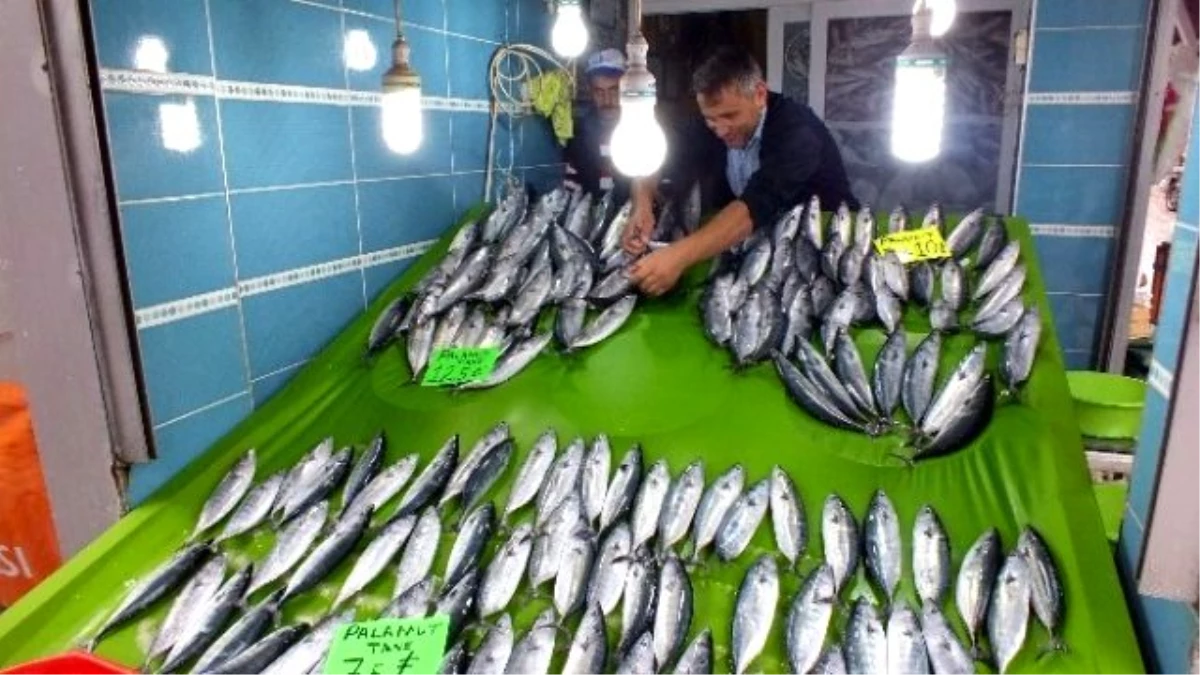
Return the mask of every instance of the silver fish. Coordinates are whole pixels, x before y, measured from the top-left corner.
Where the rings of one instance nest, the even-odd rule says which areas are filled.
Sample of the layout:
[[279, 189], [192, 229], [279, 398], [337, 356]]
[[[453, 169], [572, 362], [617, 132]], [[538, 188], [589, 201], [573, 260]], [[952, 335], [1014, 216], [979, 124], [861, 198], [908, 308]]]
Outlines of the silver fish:
[[607, 492], [612, 456], [611, 447], [606, 435], [602, 433], [595, 437], [587, 454], [584, 458], [580, 476], [580, 491], [586, 518], [590, 526], [596, 522], [602, 513]]
[[279, 593], [278, 591], [264, 601], [246, 611], [207, 648], [196, 661], [191, 672], [196, 673], [210, 673], [216, 671], [214, 667], [229, 660], [260, 640], [267, 632], [279, 613], [277, 605]]
[[656, 532], [665, 499], [671, 484], [669, 469], [665, 460], [659, 460], [649, 468], [642, 482], [633, 509], [631, 520], [633, 540], [631, 545], [635, 550], [653, 538]]
[[788, 659], [794, 673], [810, 673], [822, 655], [822, 650], [832, 617], [836, 600], [833, 571], [827, 564], [822, 564], [812, 571], [793, 600], [787, 618], [785, 633]]
[[914, 524], [912, 538], [914, 583], [919, 597], [923, 602], [930, 602], [940, 605], [949, 586], [951, 575], [951, 565], [949, 539], [937, 514], [930, 505], [924, 505], [918, 512]]
[[600, 524], [600, 529], [605, 530], [619, 519], [624, 517], [630, 510], [636, 497], [641, 480], [642, 468], [642, 454], [640, 446], [634, 445], [626, 454], [615, 471], [607, 492], [604, 507], [601, 513]]
[[972, 294], [973, 299], [978, 300], [989, 294], [1004, 280], [1017, 264], [1020, 254], [1020, 243], [1016, 241], [1011, 241], [1001, 250], [984, 270], [982, 275]]
[[555, 578], [559, 572], [564, 553], [583, 519], [581, 500], [576, 492], [568, 496], [554, 511], [545, 525], [535, 537], [530, 557], [528, 573], [531, 588], [535, 590], [543, 583]]
[[886, 331], [890, 333], [896, 331], [900, 326], [903, 314], [903, 307], [899, 298], [892, 294], [890, 290], [884, 289], [874, 295], [875, 311]]
[[339, 614], [331, 614], [312, 627], [300, 640], [291, 646], [262, 671], [263, 675], [289, 675], [309, 672], [319, 667], [325, 658], [337, 628], [343, 625], [354, 621], [355, 615], [353, 610], [347, 610]]
[[311, 505], [327, 498], [333, 493], [349, 472], [352, 456], [349, 447], [334, 454], [321, 466], [320, 471], [310, 479], [296, 485], [288, 493], [289, 499], [282, 504], [277, 524], [283, 524], [307, 510]]
[[908, 361], [904, 371], [901, 393], [902, 402], [910, 419], [915, 425], [920, 423], [933, 397], [933, 391], [941, 350], [941, 334], [935, 331], [922, 340]]
[[979, 655], [978, 636], [987, 614], [988, 607], [1003, 555], [998, 532], [993, 528], [980, 536], [967, 552], [961, 564], [956, 581], [955, 598], [957, 609], [968, 631], [973, 656]]
[[320, 535], [328, 518], [329, 506], [328, 501], [322, 501], [311, 507], [301, 515], [287, 524], [277, 535], [273, 548], [261, 564], [256, 567], [247, 594], [251, 594], [280, 578], [300, 562]]
[[481, 306], [475, 306], [468, 314], [459, 331], [452, 340], [451, 346], [461, 348], [478, 347], [488, 327], [488, 317]]
[[833, 281], [823, 276], [819, 276], [812, 281], [810, 288], [810, 294], [812, 305], [812, 310], [814, 317], [822, 317], [826, 316], [838, 295]]
[[583, 327], [587, 312], [587, 303], [583, 300], [575, 298], [563, 300], [558, 309], [555, 320], [554, 331], [555, 339], [564, 347], [568, 346], [577, 338]]
[[395, 337], [396, 331], [408, 309], [407, 297], [401, 296], [388, 303], [375, 320], [368, 335], [366, 350], [368, 356], [376, 354], [389, 344]]
[[713, 645], [711, 631], [706, 628], [699, 633], [685, 650], [677, 662], [673, 671], [677, 675], [701, 675], [713, 672]]
[[[618, 653], [627, 653], [637, 639], [653, 627], [658, 578], [658, 570], [652, 555], [645, 549], [635, 550], [626, 578], [622, 607], [621, 631], [618, 646]], [[651, 641], [651, 659], [653, 656], [653, 642]]]
[[1040, 314], [1036, 306], [1030, 306], [1024, 313], [1017, 325], [1006, 337], [1000, 367], [1001, 376], [1008, 390], [1015, 391], [1029, 378], [1037, 352], [1041, 331], [1041, 321]]
[[930, 306], [929, 313], [929, 319], [931, 327], [936, 331], [951, 331], [957, 328], [959, 324], [957, 311], [944, 299], [939, 298], [934, 300]]
[[875, 607], [860, 597], [855, 603], [845, 630], [845, 651], [847, 672], [853, 674], [872, 674], [888, 672], [888, 647], [886, 634]]
[[765, 359], [778, 342], [783, 329], [783, 322], [776, 296], [768, 288], [760, 287], [751, 291], [745, 302], [737, 311], [734, 318], [734, 331], [731, 345], [738, 364], [744, 366]]
[[675, 554], [669, 554], [663, 564], [659, 574], [655, 613], [653, 625], [653, 647], [655, 661], [660, 670], [674, 662], [684, 645], [684, 641], [690, 629], [693, 616], [693, 591], [690, 578], [680, 559]]
[[637, 302], [638, 295], [634, 294], [629, 294], [620, 298], [606, 308], [590, 322], [586, 323], [582, 330], [570, 346], [571, 351], [599, 343], [616, 333], [629, 319]]
[[800, 232], [804, 208], [804, 204], [798, 204], [777, 219], [774, 225], [772, 233], [772, 240], [775, 248], [779, 248], [782, 241], [792, 242]]
[[902, 574], [903, 562], [902, 546], [898, 515], [891, 501], [883, 490], [877, 490], [871, 500], [864, 523], [864, 548], [866, 567], [870, 576], [884, 592], [890, 604], [894, 599], [896, 590]]
[[688, 465], [677, 480], [672, 483], [663, 503], [658, 525], [658, 543], [660, 550], [668, 550], [676, 543], [685, 537], [691, 525], [705, 487], [704, 470], [703, 461], [697, 460]]
[[982, 206], [964, 216], [946, 238], [946, 244], [955, 259], [962, 259], [975, 246], [983, 232], [983, 220], [984, 212]]
[[485, 618], [505, 609], [515, 593], [529, 561], [533, 540], [533, 527], [527, 523], [522, 523], [513, 530], [508, 539], [496, 553], [486, 568], [481, 582], [477, 606], [481, 618]]
[[916, 445], [918, 452], [916, 456], [926, 458], [942, 455], [961, 447], [979, 435], [985, 428], [994, 408], [996, 398], [990, 375], [984, 375], [960, 401], [960, 405], [956, 408], [947, 422], [936, 434], [919, 439]]
[[510, 439], [504, 441], [490, 449], [468, 478], [461, 495], [461, 501], [464, 508], [473, 508], [485, 496], [492, 486], [506, 471], [514, 450], [514, 443]]
[[836, 374], [845, 387], [857, 409], [864, 417], [873, 417], [877, 414], [875, 410], [873, 398], [864, 366], [858, 353], [858, 349], [846, 330], [841, 330], [837, 336], [834, 348], [834, 366]]
[[441, 664], [438, 671], [438, 675], [460, 675], [465, 672], [467, 666], [469, 661], [469, 654], [467, 651], [467, 646], [464, 640], [459, 640], [449, 647], [443, 656]]
[[703, 494], [696, 512], [694, 526], [692, 530], [693, 560], [698, 560], [702, 552], [716, 537], [722, 523], [730, 508], [738, 499], [744, 486], [745, 476], [744, 468], [739, 464], [735, 464], [719, 476]]
[[488, 247], [481, 247], [466, 256], [459, 267], [447, 282], [445, 290], [438, 298], [433, 310], [435, 314], [440, 314], [449, 309], [461, 299], [479, 288], [486, 280], [492, 256], [492, 250]]
[[790, 303], [785, 305], [784, 318], [785, 324], [780, 343], [780, 351], [785, 355], [790, 355], [794, 353], [800, 340], [809, 340], [812, 332], [812, 307], [811, 294], [809, 288], [799, 288], [792, 297]]
[[284, 472], [280, 472], [271, 476], [248, 492], [226, 524], [219, 536], [214, 540], [217, 543], [230, 539], [253, 529], [266, 520], [278, 497], [285, 478]]
[[998, 573], [988, 609], [987, 630], [989, 641], [1000, 673], [1005, 673], [1025, 642], [1032, 595], [1032, 582], [1028, 561], [1021, 552], [1015, 551], [1008, 556]]
[[854, 225], [854, 248], [864, 257], [870, 253], [875, 236], [876, 224], [874, 215], [869, 205], [864, 203], [856, 214]]
[[199, 655], [207, 649], [223, 630], [244, 597], [252, 575], [251, 565], [247, 565], [233, 575], [221, 585], [211, 597], [203, 601], [184, 633], [180, 635], [160, 668], [162, 672], [178, 672], [181, 666]]
[[183, 631], [191, 626], [197, 611], [203, 607], [203, 603], [212, 596], [224, 581], [227, 567], [227, 559], [219, 554], [208, 559], [187, 582], [175, 599], [146, 654], [143, 671], [150, 672], [148, 664], [167, 653], [174, 645]]
[[367, 509], [378, 512], [381, 507], [395, 497], [406, 484], [415, 472], [418, 459], [417, 454], [410, 454], [398, 460], [381, 471], [362, 489], [342, 514], [342, 518], [352, 517], [356, 514]]
[[292, 468], [288, 470], [282, 487], [271, 512], [273, 517], [278, 517], [286, 503], [294, 498], [294, 493], [310, 483], [324, 472], [325, 467], [333, 452], [333, 437], [327, 437], [318, 443], [297, 462]]
[[[857, 421], [864, 421], [865, 419], [849, 392], [815, 347], [806, 341], [799, 342], [796, 356], [803, 369], [804, 375], [819, 387], [833, 401], [844, 416]], [[833, 345], [830, 345], [830, 353], [833, 353]]]
[[770, 510], [776, 546], [790, 564], [794, 566], [807, 547], [806, 521], [803, 504], [799, 498], [794, 484], [791, 478], [783, 469], [776, 465], [772, 470], [770, 481]]
[[918, 675], [930, 673], [930, 664], [921, 627], [914, 611], [904, 603], [895, 603], [892, 608], [886, 628], [887, 654], [887, 672], [902, 675]]
[[523, 268], [513, 260], [499, 260], [492, 266], [484, 283], [474, 292], [469, 297], [473, 299], [489, 303], [496, 303], [507, 297], [517, 283], [522, 273]]
[[902, 329], [890, 333], [882, 348], [876, 357], [872, 374], [872, 390], [877, 409], [883, 417], [890, 419], [900, 402], [903, 376], [906, 359], [906, 336]]
[[831, 675], [846, 675], [847, 669], [844, 653], [842, 646], [837, 643], [833, 643], [823, 652], [817, 662], [809, 672], [814, 674]]
[[844, 285], [849, 286], [857, 284], [862, 278], [866, 259], [866, 254], [855, 248], [851, 248], [844, 253], [839, 260], [838, 275], [839, 281]]
[[768, 555], [763, 555], [748, 569], [737, 593], [732, 628], [732, 639], [731, 643], [735, 673], [739, 675], [746, 672], [750, 665], [761, 653], [770, 634], [780, 592], [779, 576], [774, 560]]
[[548, 298], [552, 281], [552, 273], [548, 267], [543, 267], [532, 274], [519, 291], [512, 305], [512, 310], [507, 322], [511, 326], [518, 326], [533, 320]]
[[602, 541], [589, 586], [587, 602], [598, 605], [605, 617], [615, 609], [621, 598], [624, 590], [626, 577], [630, 566], [632, 549], [631, 545], [632, 535], [627, 523], [623, 521], [612, 527]]
[[928, 209], [922, 223], [922, 228], [935, 227], [944, 232], [944, 219], [943, 210], [941, 204], [937, 202], [933, 202]]
[[457, 534], [446, 565], [446, 571], [443, 583], [447, 586], [453, 586], [471, 569], [476, 567], [482, 560], [484, 549], [490, 540], [495, 527], [495, 506], [489, 502], [477, 507], [463, 519], [457, 529]]
[[492, 625], [483, 638], [471, 659], [466, 671], [470, 674], [487, 675], [495, 675], [503, 672], [512, 652], [514, 641], [514, 633], [511, 620], [508, 614], [504, 614]]
[[557, 437], [554, 429], [548, 429], [536, 439], [517, 474], [507, 500], [503, 515], [505, 519], [510, 515], [534, 500], [541, 488], [557, 453]]
[[190, 538], [193, 540], [220, 522], [235, 509], [252, 485], [256, 468], [256, 458], [254, 450], [250, 448], [224, 476], [205, 502]]
[[[879, 258], [882, 277], [885, 286], [894, 294], [903, 300], [908, 300], [911, 289], [909, 275], [899, 257], [894, 251], [891, 251]], [[930, 295], [932, 292], [932, 277], [930, 277]]]
[[821, 269], [826, 277], [833, 280], [838, 280], [841, 260], [846, 251], [846, 245], [838, 236], [831, 236], [822, 249], [821, 254]]
[[847, 204], [843, 201], [834, 214], [830, 224], [831, 235], [838, 238], [847, 250], [853, 242], [853, 218]]
[[352, 570], [345, 580], [332, 606], [335, 610], [359, 592], [374, 580], [392, 560], [407, 540], [415, 524], [416, 519], [412, 514], [393, 520], [383, 527], [356, 560]]
[[457, 465], [441, 493], [438, 503], [443, 506], [462, 493], [467, 483], [480, 465], [496, 446], [511, 438], [510, 428], [506, 422], [501, 421], [480, 437]]
[[946, 620], [936, 603], [927, 602], [923, 605], [921, 624], [926, 650], [933, 672], [939, 675], [958, 675], [975, 673], [974, 662]]
[[504, 672], [516, 675], [547, 675], [554, 652], [558, 629], [552, 610], [548, 609], [540, 614], [531, 628], [515, 645]]
[[978, 246], [978, 251], [975, 261], [976, 267], [982, 269], [988, 266], [1008, 243], [1007, 233], [1002, 220], [995, 218], [990, 221], [984, 230], [983, 234]]
[[424, 617], [429, 614], [434, 597], [434, 581], [431, 575], [426, 577], [406, 590], [394, 596], [381, 613], [379, 618], [417, 618]]
[[654, 637], [651, 631], [645, 631], [634, 641], [621, 659], [615, 671], [618, 675], [635, 675], [655, 672]]
[[911, 266], [908, 273], [911, 297], [921, 304], [927, 306], [931, 304], [933, 300], [935, 280], [935, 273], [932, 265], [925, 261], [921, 261]]
[[858, 529], [853, 514], [843, 500], [838, 495], [829, 495], [825, 500], [822, 513], [821, 531], [825, 561], [829, 564], [834, 574], [835, 591], [839, 593], [856, 570], [858, 559]]
[[701, 305], [704, 328], [707, 335], [716, 345], [726, 345], [734, 336], [733, 309], [731, 302], [731, 293], [735, 277], [731, 274], [718, 275], [705, 290]]
[[903, 205], [898, 205], [890, 212], [887, 229], [888, 233], [893, 233], [903, 231], [908, 229], [908, 213], [906, 209]]
[[1050, 636], [1048, 649], [1063, 651], [1067, 648], [1058, 632], [1062, 625], [1065, 604], [1063, 587], [1057, 566], [1041, 536], [1031, 527], [1026, 526], [1020, 533], [1017, 544], [1017, 552], [1025, 557], [1029, 567], [1032, 608], [1038, 619], [1046, 628]]
[[457, 638], [466, 624], [474, 606], [479, 584], [479, 571], [477, 567], [472, 567], [452, 586], [448, 587], [437, 601], [433, 611], [434, 615], [444, 615], [449, 618], [448, 639], [453, 640]]
[[772, 258], [772, 248], [770, 240], [765, 237], [756, 237], [748, 242], [748, 247], [739, 269], [738, 278], [747, 288], [753, 288], [764, 278], [770, 266]]
[[621, 250], [621, 239], [632, 213], [632, 201], [626, 201], [624, 205], [619, 209], [606, 228], [602, 229], [598, 236], [594, 238], [601, 258], [607, 258]]
[[580, 529], [570, 536], [564, 550], [555, 581], [553, 596], [554, 605], [559, 617], [566, 618], [583, 608], [588, 588], [596, 552], [594, 538], [590, 530]]
[[611, 302], [628, 294], [634, 290], [634, 285], [625, 268], [619, 268], [610, 272], [594, 285], [590, 291], [589, 298], [603, 302]]
[[364, 489], [380, 470], [382, 466], [386, 444], [386, 439], [381, 431], [371, 441], [351, 470], [347, 478], [342, 494], [341, 511], [345, 510], [354, 500], [357, 495]]
[[753, 485], [730, 508], [716, 535], [715, 546], [718, 557], [725, 562], [733, 561], [744, 552], [765, 516], [770, 503], [770, 479], [764, 479]]
[[1026, 309], [1021, 299], [1018, 297], [1013, 299], [981, 320], [973, 320], [970, 325], [971, 330], [977, 334], [987, 337], [998, 337], [1006, 335], [1016, 326]]
[[976, 312], [975, 317], [976, 322], [984, 321], [990, 316], [1021, 295], [1026, 278], [1026, 267], [1022, 264], [1017, 264], [992, 292], [983, 301]]
[[400, 516], [418, 512], [442, 492], [458, 462], [459, 437], [455, 435], [448, 439], [404, 493], [395, 516]]
[[465, 389], [488, 388], [505, 382], [519, 373], [535, 358], [541, 353], [553, 338], [553, 332], [547, 332], [524, 340], [512, 346], [498, 361], [492, 374], [486, 380], [464, 384], [460, 387]]
[[858, 299], [853, 289], [847, 288], [837, 295], [824, 317], [821, 328], [822, 345], [826, 354], [833, 354], [837, 333], [848, 328], [853, 320], [857, 305]]
[[941, 294], [948, 307], [957, 313], [965, 306], [967, 297], [967, 286], [966, 274], [958, 262], [948, 261], [941, 268]]
[[823, 245], [823, 231], [820, 200], [815, 193], [809, 200], [805, 210], [802, 226], [803, 231], [808, 240], [819, 248]]
[[762, 282], [777, 292], [791, 275], [794, 262], [794, 251], [793, 242], [789, 239], [784, 239], [774, 246], [767, 273]]
[[290, 576], [280, 600], [280, 604], [314, 587], [329, 575], [352, 551], [361, 539], [369, 523], [372, 511], [367, 510], [354, 518], [340, 520], [334, 528], [309, 554]]
[[549, 469], [541, 489], [537, 496], [536, 517], [536, 524], [543, 527], [561, 504], [579, 489], [581, 472], [583, 467], [585, 445], [583, 439], [575, 438], [553, 462]]
[[437, 328], [437, 321], [431, 318], [426, 318], [417, 321], [409, 333], [406, 346], [407, 359], [409, 364], [412, 381], [417, 381], [427, 365], [432, 353], [434, 334]]
[[257, 642], [228, 659], [212, 666], [206, 672], [216, 674], [259, 673], [300, 640], [310, 629], [309, 624], [301, 623], [279, 628], [261, 638]]
[[435, 353], [439, 350], [454, 347], [453, 342], [465, 322], [467, 313], [467, 306], [463, 303], [453, 305], [440, 318], [437, 323], [437, 328], [433, 334], [432, 352]]
[[562, 669], [563, 675], [584, 675], [603, 672], [608, 651], [606, 628], [603, 614], [598, 605], [590, 604], [585, 611], [573, 638], [567, 657]]
[[794, 241], [794, 254], [793, 269], [799, 276], [801, 280], [807, 283], [813, 283], [821, 274], [821, 255], [817, 246], [806, 237], [800, 237]]
[[564, 226], [566, 230], [579, 237], [584, 237], [589, 233], [590, 227], [589, 219], [590, 219], [592, 207], [592, 194], [586, 193], [569, 209]]
[[927, 436], [937, 435], [952, 418], [954, 414], [962, 409], [961, 403], [983, 377], [986, 364], [986, 345], [980, 344], [974, 347], [958, 364], [932, 400], [920, 422], [920, 431]]
[[[777, 353], [773, 358], [777, 373], [789, 395], [796, 403], [817, 418], [835, 427], [866, 433], [875, 433], [873, 427], [869, 428], [859, 421], [853, 420], [828, 396], [827, 392], [796, 367]], [[849, 414], [857, 414], [857, 410]]]
[[410, 588], [428, 575], [431, 569], [438, 550], [442, 531], [442, 525], [438, 512], [431, 506], [421, 512], [405, 545], [397, 566], [397, 575], [392, 595], [393, 599]]

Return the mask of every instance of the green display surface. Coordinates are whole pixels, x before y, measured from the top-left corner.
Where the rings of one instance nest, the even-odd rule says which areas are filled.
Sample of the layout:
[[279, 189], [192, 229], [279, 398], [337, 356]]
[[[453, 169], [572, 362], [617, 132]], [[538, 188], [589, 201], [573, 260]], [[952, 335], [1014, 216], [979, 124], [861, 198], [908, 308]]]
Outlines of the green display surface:
[[[389, 461], [414, 451], [427, 460], [450, 434], [459, 433], [467, 447], [499, 420], [508, 420], [519, 447], [513, 465], [492, 494], [500, 507], [520, 461], [538, 433], [553, 426], [563, 444], [576, 435], [609, 434], [614, 450], [614, 466], [633, 441], [642, 443], [648, 462], [666, 457], [674, 474], [695, 458], [704, 459], [708, 481], [737, 461], [746, 466], [748, 483], [764, 478], [777, 463], [793, 476], [807, 513], [809, 556], [799, 567], [805, 573], [820, 560], [819, 520], [822, 502], [831, 491], [842, 495], [861, 521], [872, 493], [881, 487], [892, 497], [901, 519], [906, 559], [899, 597], [915, 600], [910, 561], [912, 520], [922, 503], [935, 506], [950, 536], [955, 571], [970, 543], [989, 526], [997, 527], [1007, 548], [1014, 545], [1019, 528], [1030, 523], [1043, 533], [1061, 567], [1067, 602], [1064, 636], [1069, 652], [1038, 656], [1047, 634], [1035, 620], [1011, 672], [1139, 672], [1143, 667], [1083, 455], [1053, 324], [1027, 225], [1010, 220], [1009, 232], [1022, 241], [1024, 262], [1030, 268], [1025, 297], [1040, 304], [1045, 328], [1034, 373], [1019, 403], [1000, 405], [985, 432], [963, 451], [908, 467], [890, 455], [901, 447], [899, 437], [871, 438], [825, 426], [790, 402], [769, 363], [736, 374], [727, 354], [705, 341], [696, 304], [703, 272], [693, 269], [679, 291], [664, 299], [644, 301], [624, 328], [606, 342], [570, 357], [545, 353], [511, 381], [492, 390], [457, 392], [413, 385], [402, 350], [392, 346], [369, 365], [361, 355], [371, 323], [386, 303], [416, 281], [443, 252], [445, 241], [416, 264], [278, 394], [143, 505], [133, 511], [0, 618], [0, 666], [70, 649], [96, 628], [132, 581], [157, 565], [186, 539], [205, 497], [247, 448], [258, 448], [260, 478], [285, 467], [325, 436], [333, 435], [338, 444], [364, 445], [380, 428], [387, 432]], [[764, 521], [749, 550], [733, 565], [710, 564], [693, 571], [697, 610], [689, 639], [706, 626], [714, 631], [718, 673], [729, 668], [729, 634], [736, 590], [747, 566], [760, 554], [775, 551], [769, 521]], [[169, 603], [161, 605], [100, 643], [99, 655], [137, 665]], [[788, 571], [771, 641], [753, 669], [772, 673], [786, 670], [782, 625], [801, 576]], [[285, 620], [313, 620], [324, 613], [351, 566], [344, 563], [328, 581], [285, 607]], [[234, 540], [226, 550], [237, 563], [261, 558], [272, 544], [272, 533], [258, 532]], [[358, 619], [371, 619], [385, 604], [395, 574], [388, 572], [370, 586], [359, 606]], [[512, 605], [516, 626], [526, 628], [548, 599], [526, 600], [521, 591]], [[947, 340], [940, 379], [975, 341], [960, 334]], [[864, 329], [855, 336], [869, 365], [884, 338], [880, 329]], [[853, 597], [871, 592], [861, 566], [835, 621], [839, 631]], [[928, 325], [912, 311], [906, 318], [911, 351]], [[448, 524], [434, 573], [441, 575], [453, 535]], [[951, 599], [945, 606], [947, 617], [961, 628]], [[619, 611], [609, 617], [610, 632], [619, 630]], [[993, 342], [989, 356], [993, 368], [1001, 346]], [[565, 639], [553, 666], [565, 659]]]

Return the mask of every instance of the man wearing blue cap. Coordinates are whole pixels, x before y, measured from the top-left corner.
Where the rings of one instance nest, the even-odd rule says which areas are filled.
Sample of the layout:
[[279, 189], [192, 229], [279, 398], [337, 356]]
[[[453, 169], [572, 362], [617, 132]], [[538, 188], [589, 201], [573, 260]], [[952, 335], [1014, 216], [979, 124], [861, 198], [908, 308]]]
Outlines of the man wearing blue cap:
[[621, 204], [629, 197], [629, 180], [617, 172], [612, 165], [609, 147], [611, 137], [620, 115], [620, 79], [625, 70], [625, 58], [618, 49], [606, 49], [592, 55], [588, 60], [585, 75], [592, 104], [575, 120], [574, 135], [565, 148], [566, 179], [579, 185], [587, 192], [597, 194], [610, 189], [614, 191], [614, 203]]

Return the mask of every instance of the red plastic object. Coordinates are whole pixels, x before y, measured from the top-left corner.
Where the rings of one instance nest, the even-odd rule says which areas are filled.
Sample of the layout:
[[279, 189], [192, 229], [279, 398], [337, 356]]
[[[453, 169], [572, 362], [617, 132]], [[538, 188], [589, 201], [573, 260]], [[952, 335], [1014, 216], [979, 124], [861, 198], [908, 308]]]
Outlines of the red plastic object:
[[121, 665], [110, 662], [85, 652], [76, 651], [25, 663], [0, 671], [0, 675], [20, 674], [25, 675], [57, 675], [78, 674], [85, 675], [128, 674], [139, 672]]

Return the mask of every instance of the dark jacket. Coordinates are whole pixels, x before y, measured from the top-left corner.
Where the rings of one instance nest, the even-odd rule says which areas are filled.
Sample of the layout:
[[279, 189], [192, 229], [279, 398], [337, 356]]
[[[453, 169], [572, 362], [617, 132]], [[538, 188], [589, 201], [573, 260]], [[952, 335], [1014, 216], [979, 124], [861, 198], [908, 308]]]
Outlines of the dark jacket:
[[704, 211], [721, 208], [737, 198], [748, 206], [755, 228], [770, 227], [780, 214], [816, 194], [820, 199], [823, 210], [832, 211], [843, 201], [854, 210], [860, 206], [852, 194], [839, 150], [829, 130], [810, 108], [778, 93], [770, 92], [760, 145], [759, 166], [740, 197], [735, 197], [726, 178], [727, 146], [707, 128], [702, 118], [693, 119], [672, 139], [665, 176], [684, 185], [699, 179]]
[[606, 176], [613, 179], [614, 204], [621, 204], [628, 198], [630, 181], [613, 167], [607, 148], [610, 142], [614, 124], [605, 124], [592, 108], [588, 108], [574, 120], [574, 135], [568, 142], [564, 151], [564, 159], [567, 165], [567, 179], [579, 184], [584, 191], [597, 196], [604, 190], [601, 179]]

